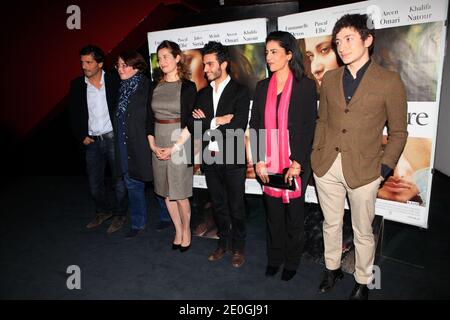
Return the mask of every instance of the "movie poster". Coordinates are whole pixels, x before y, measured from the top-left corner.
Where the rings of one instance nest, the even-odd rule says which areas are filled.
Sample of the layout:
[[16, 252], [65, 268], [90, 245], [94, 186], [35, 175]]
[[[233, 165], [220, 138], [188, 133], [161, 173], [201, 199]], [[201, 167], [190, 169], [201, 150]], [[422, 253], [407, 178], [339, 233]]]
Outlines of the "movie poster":
[[[231, 58], [231, 77], [238, 82], [245, 85], [249, 88], [250, 96], [252, 98], [257, 82], [267, 77], [265, 57], [266, 19], [251, 19], [192, 27], [159, 31], [148, 33], [148, 40], [153, 80], [159, 71], [156, 52], [158, 46], [164, 39], [176, 42], [183, 51], [185, 61], [190, 67], [192, 74], [191, 80], [195, 82], [198, 91], [209, 84], [204, 76], [201, 49], [208, 41], [217, 41], [228, 46]], [[193, 200], [194, 211], [196, 209], [204, 215], [198, 223], [193, 222], [194, 227], [193, 234], [215, 238], [216, 230], [212, 215], [212, 209], [207, 194], [201, 192], [198, 199]], [[255, 178], [253, 167], [249, 163], [247, 173], [246, 192], [255, 193], [261, 193], [261, 188]], [[205, 178], [200, 169], [200, 165], [194, 165], [194, 188], [207, 188]], [[195, 141], [196, 162], [200, 163], [199, 154], [201, 147], [201, 141]], [[247, 133], [246, 138], [247, 149], [249, 146]]]
[[[408, 138], [407, 143], [392, 176], [387, 180], [379, 191], [376, 206], [376, 213], [387, 219], [426, 228], [428, 224], [428, 214], [432, 177], [442, 72], [445, 47], [445, 24], [448, 0], [426, 1], [382, 1], [369, 1], [280, 17], [278, 21], [278, 29], [291, 32], [297, 39], [303, 56], [305, 70], [310, 77], [315, 80], [319, 96], [322, 78], [325, 72], [340, 67], [342, 63], [332, 48], [331, 36], [334, 23], [345, 13], [367, 13], [373, 17], [375, 30], [375, 45], [372, 60], [384, 67], [399, 73], [406, 86], [408, 105]], [[306, 201], [317, 202], [316, 195], [313, 187], [309, 185], [306, 196]], [[384, 144], [388, 134], [385, 128]]]

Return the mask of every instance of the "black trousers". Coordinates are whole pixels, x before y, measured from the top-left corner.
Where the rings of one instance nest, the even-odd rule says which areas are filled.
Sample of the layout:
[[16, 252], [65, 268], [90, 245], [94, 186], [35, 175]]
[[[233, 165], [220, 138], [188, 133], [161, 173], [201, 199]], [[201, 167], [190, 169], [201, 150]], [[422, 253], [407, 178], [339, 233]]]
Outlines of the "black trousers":
[[275, 198], [264, 194], [264, 201], [266, 213], [267, 233], [266, 237], [267, 241], [267, 245], [268, 265], [276, 267], [281, 266], [284, 262], [284, 268], [288, 270], [297, 270], [300, 263], [304, 245], [304, 203], [307, 181], [309, 177], [310, 168], [302, 181], [302, 197], [295, 199], [291, 199], [289, 204], [283, 204], [281, 198]]
[[233, 250], [243, 250], [245, 246], [246, 230], [246, 220], [244, 196], [245, 192], [246, 167], [215, 164], [204, 166], [206, 180], [214, 210], [214, 217], [218, 230], [219, 242], [218, 246], [224, 249], [230, 248]]

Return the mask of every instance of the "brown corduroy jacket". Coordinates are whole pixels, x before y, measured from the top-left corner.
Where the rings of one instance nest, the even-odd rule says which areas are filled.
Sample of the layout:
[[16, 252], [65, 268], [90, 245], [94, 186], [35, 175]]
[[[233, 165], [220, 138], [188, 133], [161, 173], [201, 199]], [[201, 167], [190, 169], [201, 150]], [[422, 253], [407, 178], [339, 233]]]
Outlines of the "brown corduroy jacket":
[[[321, 177], [330, 169], [339, 152], [341, 152], [343, 172], [347, 184], [353, 189], [369, 183], [380, 177], [382, 163], [394, 169], [405, 145], [408, 134], [407, 129], [407, 104], [405, 87], [398, 73], [384, 69], [372, 61], [365, 73], [354, 95], [347, 106], [343, 89], [343, 77], [344, 67], [327, 72], [322, 81], [319, 109], [311, 158], [312, 169], [317, 176]], [[386, 125], [388, 129], [388, 144], [383, 148], [382, 141], [383, 129]]]

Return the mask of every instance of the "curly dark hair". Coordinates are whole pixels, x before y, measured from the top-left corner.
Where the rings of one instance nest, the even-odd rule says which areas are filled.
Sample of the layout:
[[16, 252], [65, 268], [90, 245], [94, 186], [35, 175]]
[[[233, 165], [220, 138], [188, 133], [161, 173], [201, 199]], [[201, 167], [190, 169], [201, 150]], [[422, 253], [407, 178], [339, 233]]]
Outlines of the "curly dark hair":
[[220, 65], [224, 62], [227, 62], [227, 66], [226, 70], [228, 74], [231, 72], [231, 63], [230, 54], [228, 48], [219, 42], [213, 41], [211, 41], [204, 45], [204, 46], [201, 51], [203, 56], [207, 54], [216, 54], [217, 59]]
[[369, 23], [372, 22], [371, 24], [373, 27], [373, 22], [370, 17], [366, 14], [346, 14], [339, 19], [335, 24], [333, 28], [332, 35], [332, 41], [334, 49], [336, 49], [336, 35], [344, 28], [352, 28], [356, 30], [360, 35], [362, 40], [365, 41], [371, 35], [373, 39], [371, 46], [369, 48], [369, 54], [371, 55], [373, 52], [375, 40], [375, 32], [374, 28], [369, 28]]

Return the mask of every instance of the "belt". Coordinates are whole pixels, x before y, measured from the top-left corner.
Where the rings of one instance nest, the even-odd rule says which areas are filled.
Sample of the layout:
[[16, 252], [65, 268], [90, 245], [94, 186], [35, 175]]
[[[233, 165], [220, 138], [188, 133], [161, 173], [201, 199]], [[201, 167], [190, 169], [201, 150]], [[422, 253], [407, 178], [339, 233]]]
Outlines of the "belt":
[[90, 138], [96, 141], [101, 140], [99, 141], [104, 141], [102, 140], [109, 138], [107, 139], [111, 139], [114, 138], [114, 134], [113, 131], [100, 135], [96, 136], [90, 136]]
[[155, 121], [156, 123], [165, 124], [170, 124], [177, 123], [181, 122], [181, 118], [170, 119], [164, 120], [156, 119], [155, 117]]

